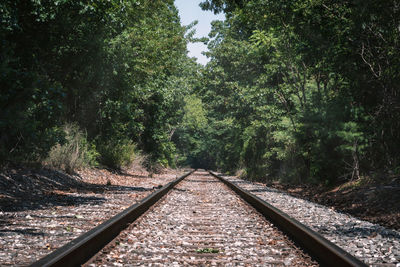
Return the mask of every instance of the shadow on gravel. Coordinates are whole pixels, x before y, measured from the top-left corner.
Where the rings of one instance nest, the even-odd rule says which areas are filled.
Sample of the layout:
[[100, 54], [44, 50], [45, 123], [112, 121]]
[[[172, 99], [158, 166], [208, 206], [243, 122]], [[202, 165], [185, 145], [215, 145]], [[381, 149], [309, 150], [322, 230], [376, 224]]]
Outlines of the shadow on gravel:
[[269, 192], [275, 192], [273, 193], [279, 192], [278, 190], [269, 188], [261, 188], [263, 189], [259, 188], [261, 189], [252, 189], [247, 191], [253, 193]]
[[186, 192], [188, 190], [176, 188], [172, 188], [173, 191], [184, 192]]
[[122, 172], [118, 172], [118, 175], [123, 176], [137, 178], [141, 178], [145, 179], [146, 178], [150, 178], [149, 176], [143, 175], [133, 175], [128, 173]]
[[251, 184], [251, 182], [242, 180], [233, 180], [235, 181], [230, 181], [233, 182], [235, 184]]
[[197, 176], [209, 176], [210, 175], [209, 172], [199, 172], [199, 171], [194, 174]]
[[189, 179], [185, 181], [189, 182], [202, 183], [221, 183], [220, 181], [212, 180], [199, 180]]
[[[6, 229], [6, 226], [10, 226], [10, 222], [9, 221], [11, 218], [11, 216], [7, 215], [0, 217], [0, 237], [3, 236], [8, 236], [9, 233], [15, 233], [24, 235], [37, 236], [43, 236], [46, 234], [45, 233], [39, 230], [34, 228], [14, 229]], [[13, 224], [13, 227], [17, 226], [15, 227], [21, 226], [17, 224]]]
[[47, 235], [43, 232], [36, 229], [31, 228], [28, 228], [24, 229], [14, 229], [12, 230], [8, 229], [4, 230], [0, 230], [0, 236], [8, 235], [6, 234], [8, 233], [15, 233], [24, 235], [37, 236], [43, 236]]
[[[336, 224], [334, 225], [335, 229], [336, 227], [335, 234], [342, 236], [355, 237], [360, 237], [364, 238], [373, 239], [377, 236], [377, 232], [381, 236], [385, 238], [400, 239], [400, 233], [390, 229], [382, 230], [382, 228], [378, 226], [362, 227], [357, 226], [353, 225], [349, 226]], [[324, 226], [319, 226], [321, 227], [316, 227], [317, 231], [318, 232], [322, 233], [331, 234], [331, 230], [328, 229]]]
[[151, 191], [153, 188], [134, 187], [110, 185], [92, 184], [83, 182], [78, 175], [68, 175], [58, 171], [47, 169], [43, 169], [36, 171], [21, 168], [16, 170], [14, 169], [0, 172], [0, 211], [6, 212], [11, 211], [16, 211], [42, 209], [55, 206], [84, 205], [95, 205], [104, 202], [106, 199], [102, 197], [92, 196], [84, 196], [74, 195], [74, 193], [89, 194], [98, 193], [100, 194], [110, 192], [114, 193]]

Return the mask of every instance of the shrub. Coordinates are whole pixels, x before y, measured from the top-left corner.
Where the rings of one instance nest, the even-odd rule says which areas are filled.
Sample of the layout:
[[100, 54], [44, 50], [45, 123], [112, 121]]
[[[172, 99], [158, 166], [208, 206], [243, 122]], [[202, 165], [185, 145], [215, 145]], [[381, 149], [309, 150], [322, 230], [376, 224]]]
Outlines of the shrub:
[[97, 166], [97, 159], [99, 155], [94, 145], [89, 143], [86, 138], [86, 134], [82, 132], [76, 124], [67, 124], [63, 127], [64, 137], [63, 143], [62, 141], [53, 146], [50, 151], [47, 158], [45, 160], [45, 164], [51, 167], [64, 170], [68, 173], [73, 173], [75, 169], [78, 169], [84, 167], [93, 166]]
[[125, 139], [121, 140], [116, 140], [118, 141], [113, 140], [102, 143], [99, 144], [100, 162], [104, 165], [111, 168], [115, 169], [119, 169], [130, 166], [133, 162], [135, 158], [135, 151], [136, 149], [134, 144], [132, 141]]
[[129, 166], [130, 169], [139, 170], [145, 171], [145, 167], [146, 163], [148, 160], [148, 156], [144, 154], [137, 151], [135, 153], [134, 159], [130, 165]]

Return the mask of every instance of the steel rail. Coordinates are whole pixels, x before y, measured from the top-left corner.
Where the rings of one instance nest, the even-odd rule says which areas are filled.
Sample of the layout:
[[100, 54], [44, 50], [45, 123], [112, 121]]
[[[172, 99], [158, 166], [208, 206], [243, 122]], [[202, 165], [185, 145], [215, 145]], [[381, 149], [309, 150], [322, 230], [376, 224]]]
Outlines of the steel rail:
[[210, 174], [219, 179], [252, 206], [266, 218], [272, 222], [277, 227], [291, 238], [297, 244], [318, 261], [323, 266], [367, 266], [367, 265], [344, 250], [326, 239], [319, 234], [268, 203], [244, 189], [243, 189], [215, 173], [210, 171]]
[[123, 230], [130, 224], [145, 212], [161, 198], [165, 195], [176, 185], [185, 178], [194, 172], [195, 170], [192, 171], [165, 185], [161, 188], [151, 194], [138, 203], [135, 204], [108, 220], [89, 231], [85, 233], [58, 249], [30, 265], [31, 267], [64, 266], [79, 266], [85, 263], [89, 260], [105, 246], [115, 238]]

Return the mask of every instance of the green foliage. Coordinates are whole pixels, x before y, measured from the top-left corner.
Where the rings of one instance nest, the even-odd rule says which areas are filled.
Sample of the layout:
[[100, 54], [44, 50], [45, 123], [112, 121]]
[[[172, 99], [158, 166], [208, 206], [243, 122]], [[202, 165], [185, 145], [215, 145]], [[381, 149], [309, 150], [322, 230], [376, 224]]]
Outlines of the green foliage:
[[[62, 136], [57, 118], [61, 113], [61, 108], [60, 99], [62, 95], [62, 90], [58, 84], [53, 84], [34, 75], [28, 74], [25, 80], [21, 82], [22, 87], [30, 83], [32, 88], [21, 89], [18, 82], [14, 83], [11, 87], [4, 87], [7, 92], [1, 95], [1, 106], [3, 111], [0, 116], [0, 160], [18, 161], [22, 162], [41, 161], [47, 154], [49, 150]], [[6, 75], [5, 79], [14, 78]]]
[[74, 1], [70, 0], [50, 1], [22, 0], [0, 2], [0, 72], [0, 92], [0, 161], [41, 161], [56, 143], [59, 151], [64, 150], [62, 127], [67, 122], [76, 123], [85, 132], [90, 143], [96, 142], [103, 162], [111, 166], [119, 167], [128, 163], [135, 144], [138, 150], [150, 155], [151, 162], [159, 163], [165, 166], [174, 166], [176, 151], [174, 145], [170, 140], [170, 132], [179, 122], [184, 95], [190, 93], [184, 85], [190, 78], [182, 73], [189, 73], [185, 70], [189, 64], [193, 73], [198, 69], [186, 55], [186, 33], [191, 27], [181, 27], [177, 11], [172, 1], [148, 1], [114, 0]]
[[187, 128], [191, 130], [198, 130], [206, 127], [207, 125], [207, 119], [205, 111], [203, 107], [202, 100], [194, 95], [189, 95], [184, 98], [184, 101], [185, 105], [183, 109], [184, 114], [182, 123], [183, 127]]
[[220, 251], [219, 249], [211, 248], [203, 248], [199, 249], [196, 249], [196, 252], [199, 253], [219, 253]]
[[85, 134], [81, 131], [77, 125], [71, 124], [66, 124], [63, 128], [64, 136], [64, 140], [60, 143], [58, 143], [52, 147], [49, 153], [47, 158], [45, 160], [45, 164], [57, 169], [62, 169], [69, 173], [73, 173], [77, 169], [84, 167], [93, 166], [97, 166], [97, 159], [99, 155], [94, 145], [88, 142]]
[[[53, 1], [8, 0], [0, 2], [0, 109], [0, 161], [39, 162], [48, 156], [50, 164], [70, 171], [80, 166], [95, 164], [99, 151], [101, 163], [117, 169], [129, 165], [139, 150], [147, 155], [147, 168], [173, 167], [179, 164], [207, 168], [214, 168], [233, 173], [239, 169], [251, 179], [282, 179], [287, 181], [329, 183], [361, 177], [363, 173], [373, 170], [398, 170], [400, 163], [400, 117], [399, 113], [400, 45], [398, 30], [400, 11], [396, 2], [362, 1], [345, 2], [323, 0], [263, 1], [204, 0], [201, 7], [218, 12], [225, 12], [227, 21], [214, 23], [208, 43], [210, 62], [204, 69], [186, 56], [186, 44], [191, 41], [206, 41], [193, 38], [193, 24], [185, 27], [180, 24], [178, 13], [172, 1], [101, 0], [85, 1], [61, 0]], [[72, 151], [71, 158], [65, 157], [65, 151]], [[75, 126], [62, 127], [68, 123]]]
[[204, 139], [204, 133], [208, 127], [207, 115], [202, 102], [200, 98], [195, 95], [189, 95], [184, 97], [184, 106], [182, 110], [182, 118], [181, 122], [176, 129], [173, 130], [172, 141], [174, 142], [180, 156], [177, 159], [177, 165], [189, 166], [187, 165], [197, 166], [202, 165], [197, 161], [202, 161], [202, 157], [199, 154], [201, 149], [200, 145]]
[[98, 150], [100, 155], [99, 159], [100, 163], [110, 168], [119, 169], [130, 166], [133, 162], [135, 158], [136, 150], [135, 146], [132, 141], [125, 139], [121, 139], [123, 140], [113, 141], [114, 140], [109, 141], [105, 141], [101, 142], [98, 146]]
[[[218, 168], [232, 172], [240, 168], [250, 179], [280, 179], [297, 182], [310, 181], [321, 183], [331, 183], [360, 176], [360, 172], [366, 172], [372, 169], [397, 168], [400, 155], [394, 148], [399, 146], [399, 118], [395, 108], [399, 108], [398, 68], [399, 50], [399, 35], [393, 31], [399, 24], [399, 8], [393, 2], [357, 1], [353, 3], [325, 1], [255, 1], [207, 0], [201, 4], [203, 8], [226, 13], [227, 19], [226, 23], [215, 23], [210, 37], [215, 37], [209, 44], [211, 61], [207, 66], [200, 94], [203, 102], [207, 104], [209, 119], [214, 127], [231, 119], [223, 135], [218, 135], [219, 129], [209, 130], [207, 138], [218, 144], [219, 152], [214, 151]], [[239, 159], [225, 154], [225, 149], [240, 155]]]
[[246, 173], [248, 178], [253, 179], [258, 179], [267, 177], [270, 165], [271, 164], [270, 159], [267, 154], [267, 149], [269, 146], [270, 141], [267, 134], [264, 126], [258, 121], [254, 121], [251, 125], [244, 130], [243, 135], [244, 142], [241, 157], [244, 166], [246, 166]]

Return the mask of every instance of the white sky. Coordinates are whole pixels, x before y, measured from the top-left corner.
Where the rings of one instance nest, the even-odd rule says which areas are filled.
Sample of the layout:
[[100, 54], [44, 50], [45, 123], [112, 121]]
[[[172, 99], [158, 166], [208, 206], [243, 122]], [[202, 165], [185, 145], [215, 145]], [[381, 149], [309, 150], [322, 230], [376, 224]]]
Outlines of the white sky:
[[[222, 14], [215, 15], [210, 11], [204, 11], [198, 6], [203, 0], [175, 0], [175, 4], [179, 11], [180, 18], [183, 25], [187, 25], [191, 23], [196, 20], [198, 20], [198, 24], [194, 27], [196, 31], [195, 37], [207, 37], [211, 29], [211, 21], [216, 20], [224, 20], [225, 16]], [[207, 57], [206, 57], [200, 53], [207, 50], [207, 46], [202, 43], [190, 43], [188, 45], [189, 57], [196, 57], [198, 63], [205, 65], [208, 61]]]

